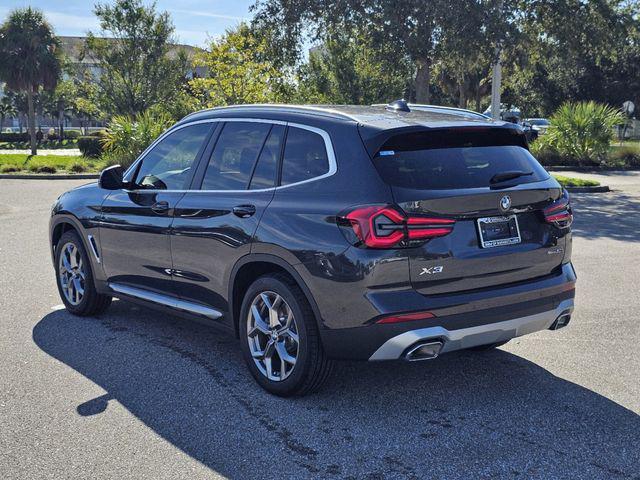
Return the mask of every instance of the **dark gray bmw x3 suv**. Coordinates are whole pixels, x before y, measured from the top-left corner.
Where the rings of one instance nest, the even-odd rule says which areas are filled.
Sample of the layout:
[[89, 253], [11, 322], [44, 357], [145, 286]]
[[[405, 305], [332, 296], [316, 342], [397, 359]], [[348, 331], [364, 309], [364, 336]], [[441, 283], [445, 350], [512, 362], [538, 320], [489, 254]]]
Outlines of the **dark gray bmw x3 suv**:
[[513, 124], [431, 111], [412, 111], [401, 101], [388, 106], [351, 106], [317, 107], [272, 105], [219, 108], [190, 114], [157, 139], [127, 171], [115, 166], [103, 172], [99, 181], [64, 193], [53, 205], [50, 235], [59, 294], [70, 313], [92, 316], [106, 310], [114, 296], [226, 327], [237, 335], [249, 369], [260, 386], [277, 395], [304, 394], [320, 386], [329, 374], [334, 359], [393, 360], [430, 360], [442, 353], [467, 348], [483, 349], [498, 346], [519, 335], [566, 326], [573, 310], [576, 275], [570, 262], [572, 213], [567, 194], [530, 154], [521, 128]]

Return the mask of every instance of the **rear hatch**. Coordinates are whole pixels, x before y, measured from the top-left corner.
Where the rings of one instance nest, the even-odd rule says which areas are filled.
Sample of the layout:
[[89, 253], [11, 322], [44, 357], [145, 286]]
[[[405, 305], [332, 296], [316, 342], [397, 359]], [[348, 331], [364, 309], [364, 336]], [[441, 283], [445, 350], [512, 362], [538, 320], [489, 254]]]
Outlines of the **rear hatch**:
[[403, 133], [390, 137], [373, 156], [373, 161], [382, 178], [391, 186], [395, 202], [418, 226], [408, 224], [408, 228], [418, 228], [422, 217], [427, 225], [435, 219], [452, 220], [453, 228], [444, 235], [420, 242], [410, 242], [407, 249], [412, 285], [421, 292], [432, 295], [467, 291], [516, 283], [551, 275], [563, 263], [566, 229], [545, 218], [544, 209], [563, 199], [563, 191], [559, 185], [530, 154], [520, 133], [511, 129], [487, 127], [461, 127]]

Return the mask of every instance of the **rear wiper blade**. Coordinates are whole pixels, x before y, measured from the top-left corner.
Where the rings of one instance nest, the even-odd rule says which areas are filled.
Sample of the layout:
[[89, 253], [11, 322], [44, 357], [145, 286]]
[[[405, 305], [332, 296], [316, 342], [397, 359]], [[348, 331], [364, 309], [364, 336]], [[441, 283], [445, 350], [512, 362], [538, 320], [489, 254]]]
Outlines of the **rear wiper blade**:
[[533, 171], [525, 172], [527, 171], [509, 171], [505, 172], [501, 172], [494, 175], [490, 180], [490, 184], [500, 183], [509, 180], [515, 179], [524, 176], [528, 176], [533, 174]]

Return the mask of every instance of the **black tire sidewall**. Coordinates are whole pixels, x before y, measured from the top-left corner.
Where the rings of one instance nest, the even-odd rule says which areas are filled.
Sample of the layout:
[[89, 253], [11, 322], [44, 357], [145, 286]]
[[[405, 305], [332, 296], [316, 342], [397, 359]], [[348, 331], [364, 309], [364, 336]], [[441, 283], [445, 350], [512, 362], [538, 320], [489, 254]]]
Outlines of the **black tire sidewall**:
[[[315, 345], [310, 345], [309, 327], [309, 322], [316, 321], [308, 305], [301, 305], [291, 287], [278, 279], [267, 275], [258, 279], [250, 286], [245, 295], [240, 312], [239, 327], [239, 335], [243, 356], [252, 375], [259, 384], [268, 391], [274, 394], [284, 396], [295, 395], [304, 384], [309, 374], [311, 361], [310, 354]], [[293, 372], [283, 381], [272, 381], [265, 377], [255, 364], [250, 352], [247, 336], [247, 325], [249, 308], [254, 298], [262, 291], [272, 291], [280, 295], [292, 309], [296, 323], [299, 339], [299, 347], [297, 360]]]
[[[92, 268], [85, 246], [79, 237], [75, 232], [69, 231], [62, 235], [56, 247], [55, 262], [56, 283], [58, 288], [59, 294], [67, 310], [72, 313], [82, 315], [88, 311], [93, 300], [97, 294], [94, 284]], [[83, 263], [86, 267], [84, 295], [80, 303], [76, 305], [69, 303], [62, 289], [60, 279], [59, 268], [60, 257], [63, 246], [68, 243], [73, 243], [79, 250]]]

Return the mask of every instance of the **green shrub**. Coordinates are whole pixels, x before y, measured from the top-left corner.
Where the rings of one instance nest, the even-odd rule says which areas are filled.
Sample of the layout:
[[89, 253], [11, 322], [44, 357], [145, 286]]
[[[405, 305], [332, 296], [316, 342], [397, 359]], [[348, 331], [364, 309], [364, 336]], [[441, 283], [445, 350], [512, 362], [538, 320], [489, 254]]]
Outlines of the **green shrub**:
[[163, 113], [155, 114], [147, 112], [136, 117], [124, 116], [114, 116], [106, 131], [103, 142], [107, 163], [114, 162], [119, 164], [126, 168], [160, 135], [173, 123], [173, 119], [167, 114]]
[[95, 158], [99, 157], [102, 153], [102, 141], [100, 138], [93, 136], [82, 136], [78, 138], [78, 147], [83, 155], [87, 157], [91, 157]]
[[77, 139], [81, 136], [81, 132], [77, 130], [66, 130], [64, 133], [65, 138], [70, 139]]
[[68, 165], [67, 169], [69, 172], [78, 173], [82, 173], [86, 171], [87, 169], [87, 165], [80, 161], [78, 161], [72, 163]]
[[16, 165], [0, 165], [0, 173], [9, 173], [18, 172], [22, 169]]
[[640, 146], [625, 145], [618, 147], [613, 147], [609, 155], [610, 162], [617, 165], [635, 167], [640, 167]]
[[30, 137], [28, 133], [0, 133], [0, 142], [30, 142]]
[[597, 164], [605, 160], [609, 151], [610, 143], [614, 135], [614, 127], [623, 122], [624, 118], [621, 112], [607, 105], [590, 102], [568, 103], [561, 106], [550, 118], [551, 125], [546, 134], [538, 140], [541, 144], [539, 148], [556, 151], [562, 158], [575, 159], [581, 163]]
[[568, 157], [564, 157], [554, 148], [543, 141], [543, 137], [541, 137], [530, 144], [530, 150], [533, 155], [542, 165], [546, 166], [569, 165], [578, 165], [579, 162], [575, 159]]
[[29, 171], [36, 173], [50, 174], [54, 174], [57, 172], [57, 168], [53, 165], [45, 164], [36, 164], [32, 165], [29, 165]]
[[105, 136], [106, 132], [106, 130], [98, 130], [90, 133], [89, 132], [89, 136], [93, 136], [102, 138], [103, 137]]

